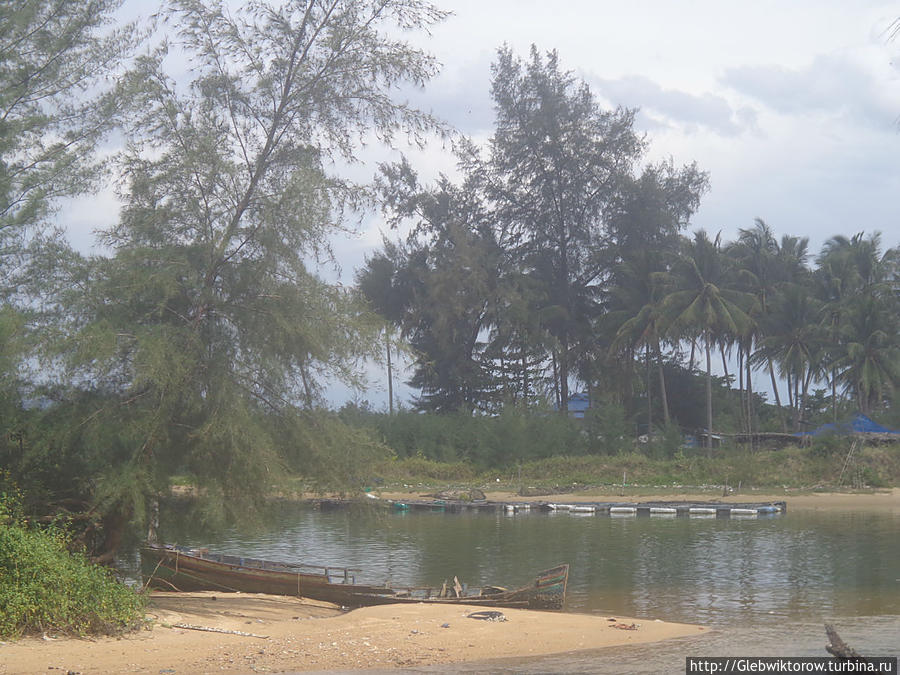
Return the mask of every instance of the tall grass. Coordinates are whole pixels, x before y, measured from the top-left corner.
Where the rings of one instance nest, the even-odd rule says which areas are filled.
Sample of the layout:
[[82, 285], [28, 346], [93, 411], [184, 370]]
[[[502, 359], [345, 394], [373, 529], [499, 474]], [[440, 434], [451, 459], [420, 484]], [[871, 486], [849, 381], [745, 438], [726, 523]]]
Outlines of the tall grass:
[[617, 489], [624, 483], [628, 486], [679, 488], [695, 488], [708, 486], [780, 489], [785, 487], [813, 489], [833, 489], [839, 487], [884, 487], [900, 485], [900, 444], [862, 448], [842, 477], [841, 473], [847, 448], [825, 454], [815, 446], [808, 448], [793, 447], [754, 451], [742, 448], [724, 448], [716, 450], [713, 457], [707, 457], [705, 452], [676, 452], [673, 456], [657, 457], [652, 448], [611, 455], [565, 455], [542, 458], [476, 472], [469, 463], [462, 462], [446, 463], [419, 457], [392, 460], [377, 466], [377, 474], [386, 484], [411, 483], [430, 485], [446, 483], [512, 488], [531, 487], [566, 490], [589, 487]]

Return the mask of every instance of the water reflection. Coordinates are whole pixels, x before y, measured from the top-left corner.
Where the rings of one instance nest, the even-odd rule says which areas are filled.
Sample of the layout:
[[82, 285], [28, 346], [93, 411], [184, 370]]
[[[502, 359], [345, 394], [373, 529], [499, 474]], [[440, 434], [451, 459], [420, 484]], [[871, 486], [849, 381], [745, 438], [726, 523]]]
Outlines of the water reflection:
[[167, 541], [266, 558], [362, 568], [361, 581], [421, 584], [436, 584], [455, 575], [470, 584], [493, 583], [511, 586], [527, 582], [535, 571], [563, 562], [572, 563], [567, 610], [610, 613], [729, 626], [736, 624], [773, 625], [828, 616], [900, 615], [900, 518], [890, 514], [858, 512], [791, 512], [781, 517], [747, 520], [546, 515], [454, 514], [360, 510], [316, 511], [304, 505], [276, 504], [265, 525], [214, 532], [199, 527], [171, 512], [164, 514], [162, 534]]

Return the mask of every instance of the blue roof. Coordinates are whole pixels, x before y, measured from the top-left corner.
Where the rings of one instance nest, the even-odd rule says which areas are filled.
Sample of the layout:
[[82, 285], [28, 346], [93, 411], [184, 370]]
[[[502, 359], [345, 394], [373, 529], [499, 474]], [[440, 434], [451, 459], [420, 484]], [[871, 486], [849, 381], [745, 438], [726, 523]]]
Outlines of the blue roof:
[[831, 423], [823, 425], [813, 431], [803, 432], [796, 435], [807, 436], [816, 436], [829, 433], [844, 434], [865, 433], [895, 434], [900, 435], [900, 431], [893, 430], [885, 427], [879, 424], [862, 414], [858, 414], [849, 420], [837, 424]]
[[568, 406], [569, 412], [582, 412], [588, 410], [590, 407], [590, 402], [587, 393], [574, 393], [569, 397]]

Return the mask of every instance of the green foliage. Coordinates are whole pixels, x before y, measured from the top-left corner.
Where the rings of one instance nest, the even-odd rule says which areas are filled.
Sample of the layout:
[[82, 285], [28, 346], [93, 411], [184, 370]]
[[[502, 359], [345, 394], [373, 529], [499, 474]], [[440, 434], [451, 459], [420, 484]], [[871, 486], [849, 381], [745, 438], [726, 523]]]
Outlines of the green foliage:
[[83, 193], [97, 176], [103, 163], [93, 151], [102, 135], [111, 128], [123, 97], [106, 85], [135, 45], [138, 37], [132, 25], [108, 29], [122, 0], [85, 0], [77, 3], [64, 0], [1, 0], [0, 5], [0, 121], [0, 235], [4, 240], [3, 258], [9, 254], [11, 241], [27, 227], [40, 223], [54, 207], [55, 198]]
[[[371, 134], [389, 142], [398, 132], [416, 141], [444, 128], [432, 117], [393, 97], [398, 87], [422, 84], [438, 71], [431, 56], [396, 37], [398, 31], [426, 28], [446, 15], [422, 0], [251, 3], [227, 13], [213, 0], [170, 0], [160, 14], [173, 28], [169, 37], [192, 61], [188, 83], [176, 82], [166, 69], [167, 43], [140, 57], [123, 81], [126, 149], [120, 160], [123, 207], [118, 223], [100, 234], [105, 254], [85, 259], [69, 252], [59, 260], [55, 293], [47, 299], [43, 321], [58, 339], [46, 349], [46, 372], [57, 379], [46, 415], [54, 423], [35, 430], [19, 466], [39, 469], [34, 480], [56, 498], [69, 480], [73, 496], [98, 508], [104, 528], [119, 529], [142, 519], [148, 500], [165, 491], [171, 474], [188, 474], [213, 512], [233, 517], [259, 505], [289, 465], [314, 475], [319, 485], [356, 487], [377, 447], [361, 434], [316, 411], [326, 378], [358, 383], [358, 359], [371, 353], [380, 327], [350, 290], [324, 281], [308, 269], [309, 259], [329, 259], [328, 238], [341, 229], [345, 210], [369, 205], [370, 190], [331, 172], [344, 161], [350, 163]], [[114, 548], [117, 535], [105, 539]]]
[[110, 634], [137, 627], [143, 618], [144, 597], [117, 581], [108, 570], [92, 564], [81, 553], [70, 553], [67, 548], [67, 538], [61, 531], [52, 529], [41, 531], [11, 520], [7, 500], [0, 500], [0, 521], [7, 520], [0, 528], [0, 636], [5, 638], [56, 631], [81, 635], [102, 633]]
[[417, 455], [400, 459], [395, 457], [379, 464], [374, 468], [376, 475], [384, 481], [409, 481], [414, 480], [459, 482], [460, 481], [472, 481], [478, 475], [471, 463], [465, 462], [440, 462]]
[[497, 416], [456, 414], [442, 415], [403, 411], [392, 416], [376, 413], [342, 412], [349, 423], [371, 430], [400, 459], [419, 457], [427, 460], [452, 464], [462, 461], [471, 464], [475, 470], [507, 467], [523, 461], [560, 454], [583, 454], [590, 451], [589, 435], [581, 421], [563, 417], [550, 410], [536, 411], [532, 409], [508, 406]]
[[[656, 448], [651, 444], [642, 444], [618, 455], [556, 455], [495, 468], [474, 474], [472, 465], [441, 463], [419, 457], [395, 460], [379, 466], [378, 476], [389, 483], [418, 484], [437, 487], [442, 484], [480, 485], [483, 489], [524, 485], [553, 490], [588, 489], [606, 494], [633, 494], [633, 490], [670, 491], [717, 490], [720, 496], [725, 485], [735, 490], [739, 484], [746, 495], [748, 490], [819, 489], [836, 489], [847, 449], [847, 440], [826, 455], [820, 449], [792, 447], [756, 450], [741, 448], [719, 449], [709, 458], [705, 452], [688, 452], [679, 447], [673, 452], [664, 435]], [[864, 446], [844, 476], [842, 488], [874, 488], [900, 485], [900, 445]]]
[[375, 439], [369, 429], [345, 423], [338, 415], [322, 411], [310, 413], [298, 413], [285, 423], [293, 428], [284, 437], [292, 443], [285, 454], [288, 466], [293, 474], [304, 477], [313, 490], [320, 492], [331, 491], [357, 493], [368, 485], [377, 465], [389, 456], [389, 449]]
[[614, 401], [597, 401], [585, 414], [584, 428], [588, 437], [589, 451], [595, 454], [615, 455], [624, 452], [632, 446], [635, 434], [633, 424], [629, 423], [624, 406]]
[[646, 142], [634, 129], [634, 110], [602, 108], [587, 85], [561, 69], [555, 50], [543, 55], [533, 46], [528, 59], [520, 59], [504, 46], [492, 68], [492, 96], [497, 114], [495, 132], [485, 151], [465, 141], [456, 148], [464, 178], [459, 186], [442, 177], [433, 188], [420, 186], [415, 172], [405, 161], [383, 168], [382, 188], [392, 224], [411, 220], [413, 230], [405, 246], [386, 244], [385, 253], [372, 259], [358, 282], [367, 294], [386, 260], [394, 262], [396, 285], [379, 287], [402, 291], [395, 296], [406, 310], [387, 317], [399, 324], [416, 354], [416, 369], [410, 384], [423, 390], [415, 404], [422, 410], [445, 413], [464, 411], [498, 412], [508, 403], [555, 402], [560, 411], [567, 408], [569, 380], [577, 373], [593, 384], [599, 373], [595, 364], [607, 349], [597, 344], [596, 322], [603, 312], [605, 285], [625, 251], [674, 239], [696, 209], [707, 179], [694, 165], [677, 170], [671, 162], [648, 166], [639, 177], [633, 169], [646, 151]]

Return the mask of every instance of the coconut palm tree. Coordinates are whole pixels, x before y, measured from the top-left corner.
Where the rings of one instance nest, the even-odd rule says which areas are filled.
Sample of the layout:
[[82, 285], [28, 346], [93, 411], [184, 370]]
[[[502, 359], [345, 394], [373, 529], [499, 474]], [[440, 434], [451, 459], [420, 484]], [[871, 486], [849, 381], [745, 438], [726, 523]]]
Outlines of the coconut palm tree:
[[629, 361], [635, 352], [643, 347], [647, 362], [648, 434], [652, 429], [652, 413], [650, 373], [651, 352], [655, 360], [658, 373], [664, 423], [670, 422], [666, 385], [663, 367], [661, 343], [664, 331], [664, 320], [661, 303], [664, 274], [664, 265], [659, 251], [648, 251], [637, 252], [628, 260], [623, 261], [617, 268], [615, 285], [610, 289], [609, 311], [606, 316], [607, 321], [618, 327], [609, 349], [610, 356], [627, 356]]
[[896, 339], [897, 329], [891, 322], [898, 316], [898, 297], [895, 290], [897, 265], [900, 249], [892, 248], [882, 254], [880, 234], [876, 232], [866, 237], [862, 232], [849, 237], [838, 235], [826, 242], [818, 259], [815, 277], [817, 293], [823, 303], [822, 323], [827, 326], [831, 338], [828, 352], [832, 390], [832, 416], [836, 418], [837, 385], [843, 382], [846, 391], [855, 398], [861, 411], [867, 411], [881, 392], [893, 391], [891, 364], [882, 361], [892, 354], [892, 338]]
[[793, 412], [794, 429], [799, 431], [810, 383], [821, 373], [825, 340], [819, 320], [821, 313], [821, 304], [805, 285], [791, 283], [784, 286], [773, 300], [770, 312], [763, 318], [763, 336], [759, 341], [754, 358], [774, 361], [778, 366], [779, 374], [787, 380], [789, 405]]
[[680, 255], [674, 262], [671, 273], [667, 278], [667, 290], [661, 302], [661, 311], [669, 337], [678, 339], [703, 338], [706, 356], [707, 448], [711, 449], [711, 437], [713, 429], [711, 351], [714, 344], [726, 336], [745, 335], [752, 321], [749, 313], [753, 303], [752, 295], [734, 288], [728, 267], [728, 261], [721, 248], [720, 235], [711, 241], [704, 230], [695, 233], [693, 240], [685, 240]]
[[892, 395], [900, 385], [900, 322], [898, 318], [896, 302], [891, 304], [876, 297], [864, 296], [848, 314], [841, 330], [845, 343], [844, 355], [836, 362], [837, 377], [856, 398], [861, 413], [868, 414], [875, 408], [882, 406], [886, 396]]
[[[754, 228], [740, 229], [738, 241], [728, 247], [727, 252], [736, 264], [736, 278], [741, 289], [755, 296], [756, 300], [752, 317], [753, 321], [749, 333], [739, 340], [739, 366], [742, 393], [744, 374], [746, 368], [746, 382], [745, 413], [748, 432], [752, 432], [752, 421], [754, 416], [752, 406], [752, 355], [754, 344], [761, 336], [760, 329], [760, 318], [768, 313], [771, 298], [776, 294], [778, 276], [776, 270], [778, 246], [771, 228], [761, 218], [756, 218]], [[768, 366], [777, 408], [781, 416], [781, 402], [772, 362], [768, 361]], [[786, 429], [786, 424], [782, 416], [782, 426]]]

